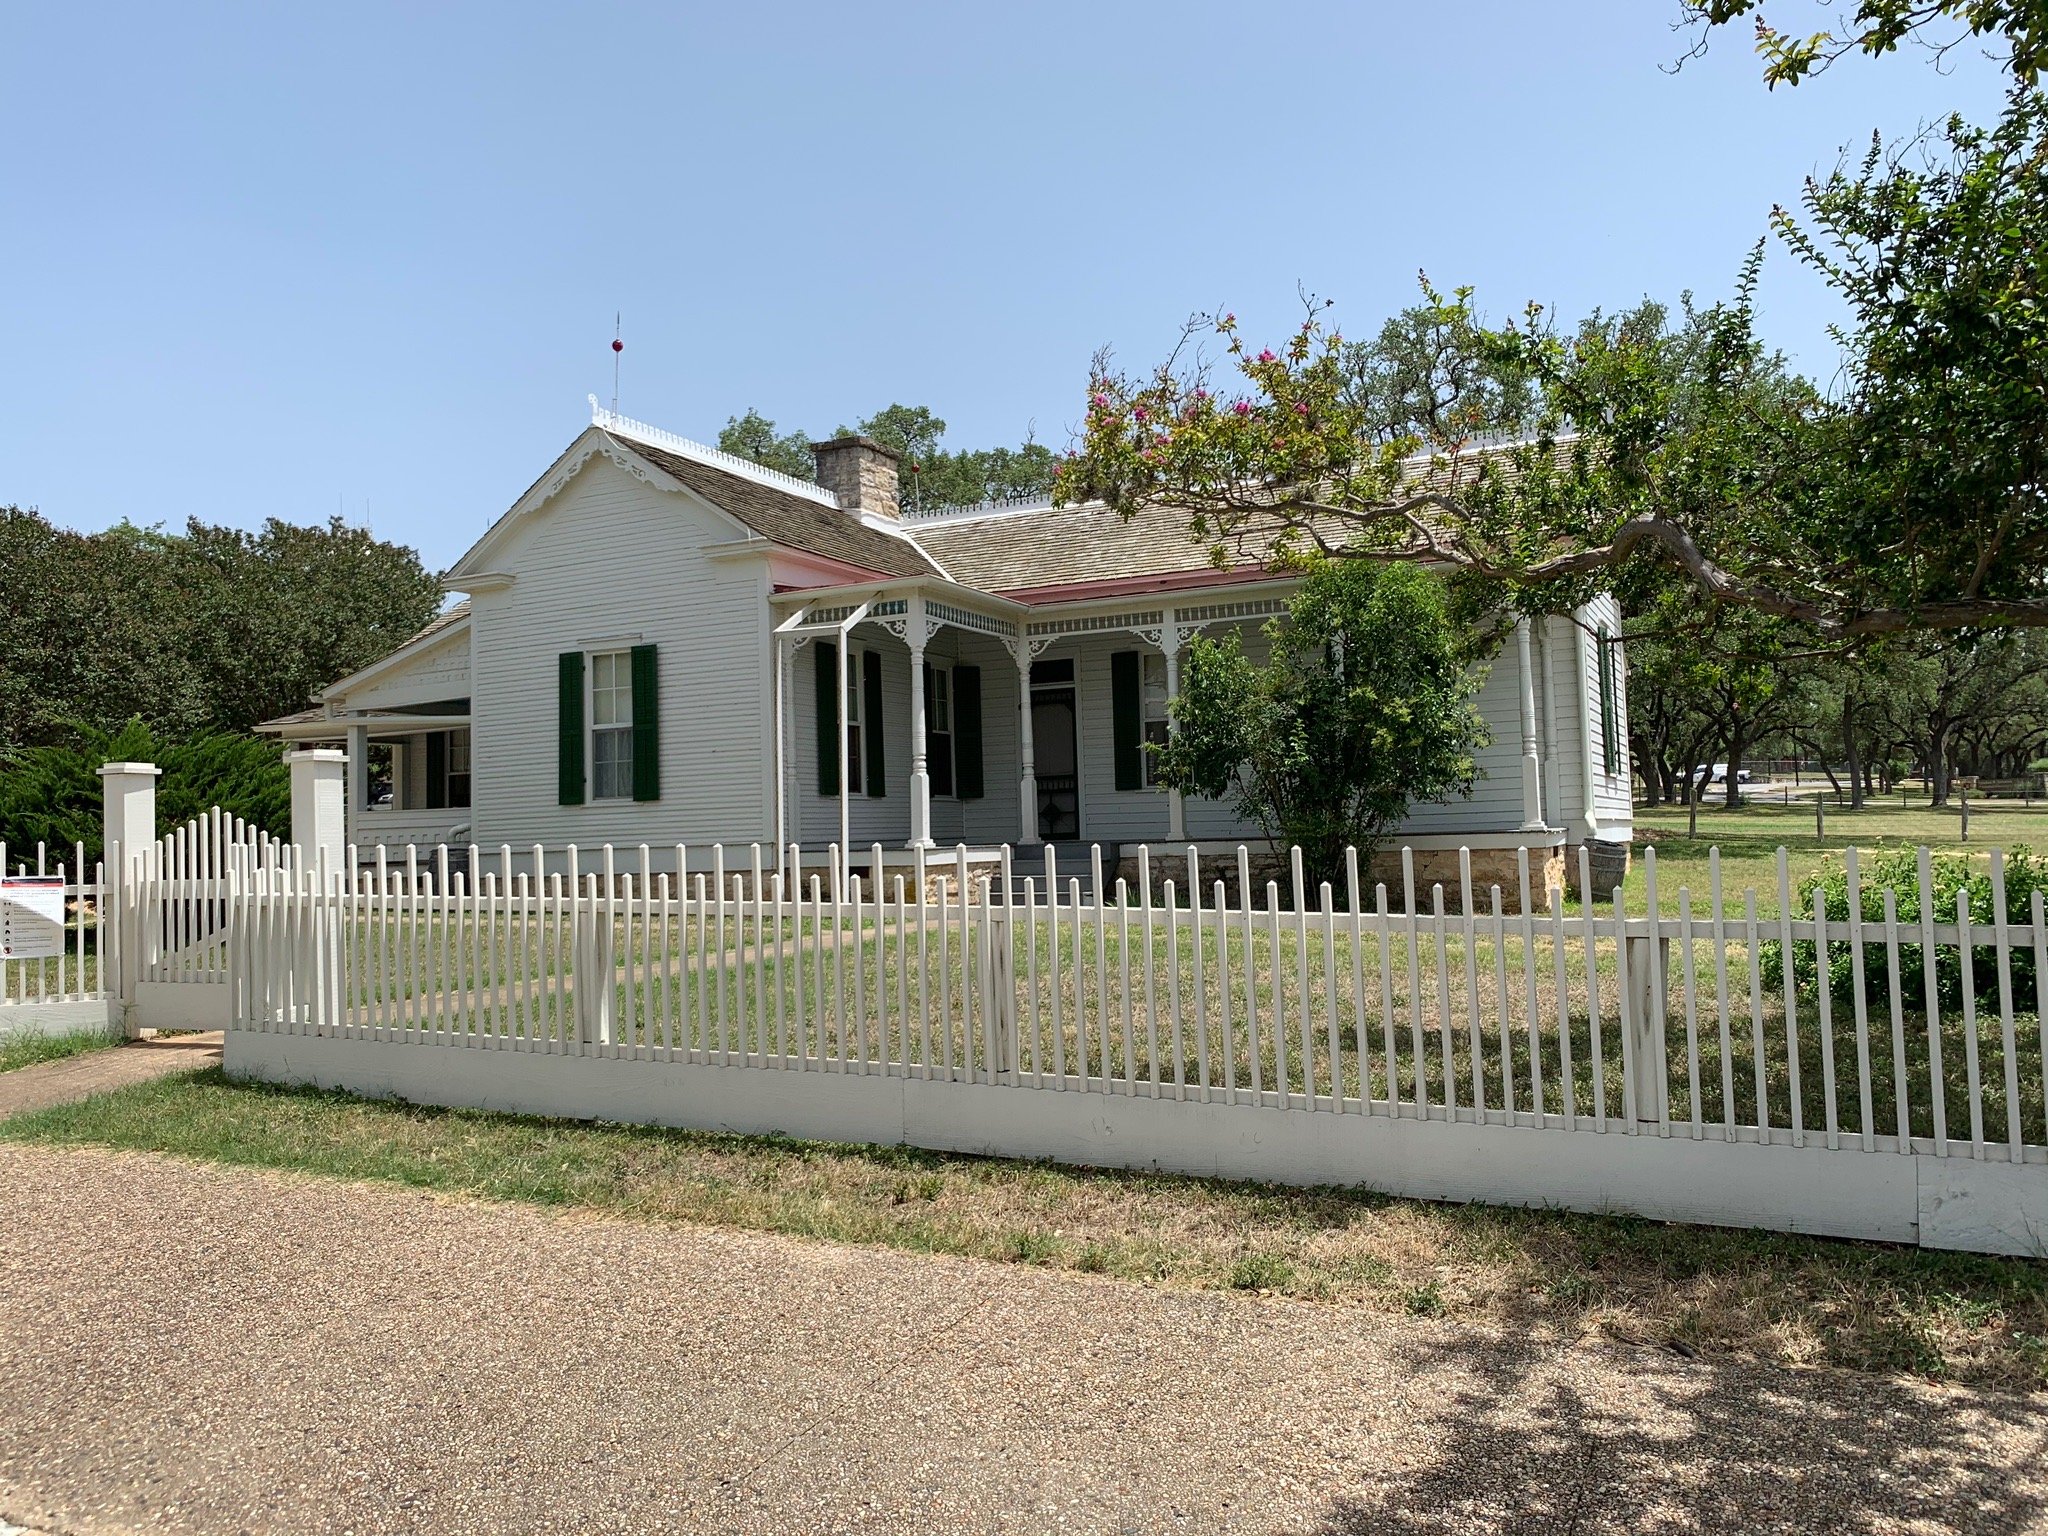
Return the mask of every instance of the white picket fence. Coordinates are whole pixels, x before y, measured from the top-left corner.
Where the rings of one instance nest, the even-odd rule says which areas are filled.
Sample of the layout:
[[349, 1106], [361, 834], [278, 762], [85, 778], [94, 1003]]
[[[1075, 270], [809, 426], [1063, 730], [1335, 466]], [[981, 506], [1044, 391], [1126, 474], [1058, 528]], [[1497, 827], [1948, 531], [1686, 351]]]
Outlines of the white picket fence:
[[118, 965], [118, 930], [115, 924], [101, 922], [109, 890], [104, 864], [87, 865], [82, 843], [65, 852], [37, 843], [32, 858], [0, 841], [0, 873], [62, 878], [63, 919], [59, 952], [55, 955], [8, 959], [0, 964], [0, 1036], [25, 1028], [60, 1030], [108, 1026], [107, 1004]]
[[[1255, 884], [1243, 849], [1217, 879], [1190, 848], [1155, 902], [1149, 873], [1133, 890], [1055, 867], [970, 866], [967, 856], [889, 876], [879, 893], [857, 872], [786, 878], [801, 856], [674, 849], [675, 879], [641, 850], [470, 851], [466, 861], [375, 853], [334, 872], [258, 857], [230, 905], [231, 1069], [454, 1103], [1313, 1181], [2021, 1251], [2048, 1251], [2048, 1083], [2042, 1020], [2015, 1007], [2015, 957], [2048, 977], [2048, 930], [2038, 897], [2018, 924], [2002, 907], [1987, 930], [1967, 910], [1887, 912], [1881, 925], [1801, 914], [1781, 855], [1775, 916], [1761, 917], [1755, 891], [1730, 901], [1713, 862], [1707, 892], [1659, 892], [1654, 852], [1643, 854], [1650, 915], [1629, 917], [1618, 894], [1568, 916], [1561, 890], [1508, 912], [1499, 889], [1417, 890], [1363, 889], [1354, 856], [1343, 891], [1305, 888], [1297, 854], [1289, 889]], [[1838, 957], [1845, 943], [1858, 970], [1851, 1006], [1813, 986], [1811, 947]], [[1924, 956], [1925, 996], [1905, 997], [1900, 972]], [[1996, 1007], [1979, 1007], [1976, 973], [1996, 974]], [[1938, 974], [1961, 974], [1953, 1007], [1936, 995]]]
[[0, 847], [0, 866], [18, 874], [64, 875], [64, 936], [60, 955], [5, 959], [0, 969], [0, 1034], [121, 1031], [130, 1028], [222, 1028], [227, 1022], [230, 963], [226, 945], [231, 898], [256, 880], [256, 870], [283, 871], [294, 867], [296, 852], [277, 838], [215, 808], [147, 845], [132, 858], [115, 842], [88, 871], [82, 844], [74, 847], [68, 860], [39, 844], [32, 861]]
[[292, 846], [216, 806], [151, 843], [127, 871], [137, 983], [227, 984], [230, 966], [226, 945], [230, 898], [255, 871], [290, 869], [297, 856]]

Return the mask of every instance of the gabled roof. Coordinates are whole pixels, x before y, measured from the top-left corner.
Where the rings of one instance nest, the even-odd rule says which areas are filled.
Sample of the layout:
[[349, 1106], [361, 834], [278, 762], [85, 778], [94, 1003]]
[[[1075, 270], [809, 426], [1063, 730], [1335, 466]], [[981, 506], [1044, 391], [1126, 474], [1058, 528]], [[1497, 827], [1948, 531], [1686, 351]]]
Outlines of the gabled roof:
[[470, 603], [466, 598], [437, 615], [405, 641], [381, 658], [352, 674], [328, 685], [322, 692], [323, 699], [358, 686], [430, 648], [458, 627], [467, 625], [470, 615]]
[[736, 529], [784, 547], [882, 577], [946, 574], [902, 532], [841, 508], [830, 490], [598, 408], [593, 398], [593, 422], [451, 568], [444, 580], [457, 590], [470, 590], [497, 575], [487, 563], [514, 526], [557, 496], [593, 456], [605, 456], [662, 490], [683, 490], [707, 504]]
[[763, 537], [788, 547], [866, 569], [884, 576], [939, 575], [937, 566], [909, 537], [869, 526], [857, 514], [615, 431], [605, 435], [623, 450], [643, 459]]

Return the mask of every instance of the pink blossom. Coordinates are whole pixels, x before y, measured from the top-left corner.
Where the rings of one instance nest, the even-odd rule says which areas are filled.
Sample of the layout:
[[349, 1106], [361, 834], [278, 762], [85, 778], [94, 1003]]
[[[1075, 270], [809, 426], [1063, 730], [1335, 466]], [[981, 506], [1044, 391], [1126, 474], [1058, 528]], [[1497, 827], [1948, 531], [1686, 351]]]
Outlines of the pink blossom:
[[1233, 412], [1240, 417], [1246, 417], [1251, 413], [1252, 407], [1248, 401], [1240, 400], [1233, 405]]
[[1258, 355], [1258, 361], [1264, 363], [1269, 363], [1275, 360], [1275, 354], [1269, 349], [1263, 349]]
[[1304, 401], [1297, 401], [1293, 407], [1294, 413], [1300, 416], [1306, 416], [1309, 412], [1309, 405]]
[[1098, 408], [1106, 408], [1110, 403], [1107, 394], [1098, 392], [1091, 396], [1091, 404]]
[[1141, 405], [1134, 408], [1132, 413], [1135, 420], [1142, 422], [1148, 419], [1148, 410]]

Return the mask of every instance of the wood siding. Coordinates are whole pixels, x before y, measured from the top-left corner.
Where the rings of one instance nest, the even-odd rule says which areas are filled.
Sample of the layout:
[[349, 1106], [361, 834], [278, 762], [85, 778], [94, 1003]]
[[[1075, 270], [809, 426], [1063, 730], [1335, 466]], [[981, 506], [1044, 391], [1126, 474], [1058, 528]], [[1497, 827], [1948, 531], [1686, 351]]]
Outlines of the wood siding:
[[440, 639], [395, 669], [349, 691], [340, 702], [350, 710], [381, 710], [469, 696], [472, 676], [469, 627], [458, 625], [446, 638]]
[[[542, 512], [526, 522], [497, 560], [518, 579], [505, 589], [477, 593], [473, 601], [473, 816], [479, 845], [652, 843], [771, 840], [768, 596], [761, 563], [707, 559], [702, 546], [732, 539], [733, 525], [693, 497], [648, 486], [606, 460], [595, 460]], [[660, 648], [662, 799], [656, 802], [594, 801], [577, 807], [557, 804], [556, 655], [594, 640], [624, 650], [634, 638]]]

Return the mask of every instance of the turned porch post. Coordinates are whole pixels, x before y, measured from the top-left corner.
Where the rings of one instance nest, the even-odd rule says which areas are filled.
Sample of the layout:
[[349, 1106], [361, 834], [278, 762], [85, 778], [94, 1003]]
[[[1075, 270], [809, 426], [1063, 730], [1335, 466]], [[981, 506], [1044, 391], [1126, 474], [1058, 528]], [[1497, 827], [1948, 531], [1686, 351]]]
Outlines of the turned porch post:
[[[910, 659], [910, 718], [911, 750], [909, 847], [914, 849], [934, 847], [930, 829], [930, 788], [928, 768], [925, 682], [923, 672], [928, 626], [924, 597], [920, 594], [910, 597], [905, 633]], [[876, 878], [879, 892], [879, 873]]]
[[1039, 839], [1031, 683], [1030, 677], [1032, 661], [1030, 644], [1021, 632], [1013, 645], [1013, 655], [1017, 663], [1020, 701], [1020, 844], [1036, 844]]
[[[1179, 656], [1183, 636], [1177, 626], [1175, 609], [1169, 608], [1163, 612], [1160, 639], [1164, 660], [1169, 735], [1178, 736], [1178, 724], [1173, 715], [1173, 707], [1179, 692]], [[1178, 789], [1169, 789], [1169, 839], [1176, 848], [1186, 841], [1183, 797]]]
[[1531, 623], [1526, 617], [1517, 621], [1516, 634], [1519, 669], [1519, 698], [1522, 745], [1521, 772], [1524, 816], [1521, 831], [1546, 830], [1543, 813], [1542, 770], [1538, 747], [1535, 707], [1534, 674], [1531, 651]]

